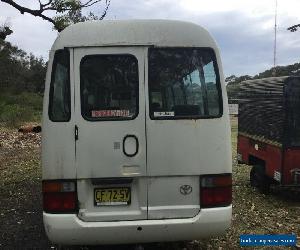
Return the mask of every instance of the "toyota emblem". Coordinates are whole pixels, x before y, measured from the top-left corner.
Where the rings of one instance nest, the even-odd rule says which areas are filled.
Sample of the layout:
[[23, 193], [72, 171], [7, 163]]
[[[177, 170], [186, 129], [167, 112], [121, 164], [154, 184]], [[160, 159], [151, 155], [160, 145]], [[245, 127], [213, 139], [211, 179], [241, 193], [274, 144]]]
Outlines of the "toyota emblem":
[[183, 185], [181, 186], [180, 187], [180, 193], [183, 195], [187, 195], [191, 193], [192, 191], [192, 187], [189, 185]]

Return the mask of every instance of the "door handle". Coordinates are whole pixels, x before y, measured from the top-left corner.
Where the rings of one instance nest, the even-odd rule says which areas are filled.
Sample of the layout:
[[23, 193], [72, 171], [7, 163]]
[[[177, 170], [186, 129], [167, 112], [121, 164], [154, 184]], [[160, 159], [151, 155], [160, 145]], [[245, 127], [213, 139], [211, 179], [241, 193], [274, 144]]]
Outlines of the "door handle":
[[78, 139], [78, 127], [79, 126], [75, 125], [74, 133], [75, 141], [79, 140]]
[[139, 143], [138, 138], [134, 135], [126, 135], [123, 139], [123, 153], [128, 157], [133, 157], [138, 153], [139, 147]]

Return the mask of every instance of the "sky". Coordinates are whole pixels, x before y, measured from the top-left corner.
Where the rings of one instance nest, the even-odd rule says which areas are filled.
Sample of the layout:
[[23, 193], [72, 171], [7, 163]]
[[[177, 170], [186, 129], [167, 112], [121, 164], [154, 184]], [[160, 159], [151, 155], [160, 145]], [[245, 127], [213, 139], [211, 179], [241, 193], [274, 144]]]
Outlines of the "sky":
[[[221, 51], [222, 60], [225, 76], [236, 75], [254, 75], [273, 66], [274, 28], [275, 0], [157, 0], [111, 0], [111, 4], [105, 19], [173, 19], [193, 22], [206, 28], [214, 37]], [[7, 38], [9, 42], [37, 56], [43, 56], [47, 61], [49, 50], [57, 35], [50, 23], [39, 18], [26, 14], [22, 15], [12, 7], [0, 1], [0, 24], [4, 22], [10, 23], [14, 33]], [[292, 33], [286, 30], [289, 26], [300, 23], [300, 0], [278, 0], [277, 35], [277, 65], [285, 65], [300, 62], [300, 31]], [[16, 1], [27, 7], [37, 7], [38, 0], [27, 0], [25, 1]], [[100, 15], [103, 6], [99, 5], [88, 9]]]

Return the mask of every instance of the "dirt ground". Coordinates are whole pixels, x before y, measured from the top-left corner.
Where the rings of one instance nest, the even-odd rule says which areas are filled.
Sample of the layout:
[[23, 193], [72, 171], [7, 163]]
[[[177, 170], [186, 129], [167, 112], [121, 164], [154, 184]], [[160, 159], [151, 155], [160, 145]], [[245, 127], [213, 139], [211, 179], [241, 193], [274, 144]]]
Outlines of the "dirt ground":
[[[40, 141], [40, 134], [22, 134], [10, 129], [0, 127], [0, 223], [0, 249], [55, 249], [55, 246], [50, 243], [45, 235], [42, 220], [41, 189]], [[194, 249], [239, 249], [239, 238], [240, 234], [278, 234], [293, 233], [300, 236], [300, 197], [292, 196], [291, 198], [286, 191], [276, 189], [272, 189], [271, 194], [267, 196], [259, 193], [249, 185], [249, 175], [250, 167], [245, 165], [238, 165], [236, 161], [236, 141], [237, 127], [236, 120], [232, 120], [233, 175], [233, 218], [231, 228], [227, 231], [226, 236], [198, 241], [175, 243], [163, 243], [143, 245], [144, 249], [183, 249], [187, 250]], [[114, 247], [96, 247], [92, 249], [133, 249], [136, 246], [116, 246]], [[86, 247], [79, 247], [78, 249], [91, 249]]]

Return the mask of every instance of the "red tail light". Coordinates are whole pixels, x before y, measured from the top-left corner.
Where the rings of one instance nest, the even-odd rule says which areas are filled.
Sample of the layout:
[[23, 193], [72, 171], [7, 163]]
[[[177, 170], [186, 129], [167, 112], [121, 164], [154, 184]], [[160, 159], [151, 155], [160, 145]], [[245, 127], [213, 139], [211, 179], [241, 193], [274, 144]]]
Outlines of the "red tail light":
[[214, 175], [202, 176], [200, 180], [200, 193], [201, 207], [204, 208], [214, 207], [229, 206], [232, 202], [232, 179], [231, 174], [224, 174], [220, 175]]
[[48, 213], [73, 213], [77, 211], [77, 199], [76, 186], [74, 181], [54, 181], [43, 181], [43, 210]]

